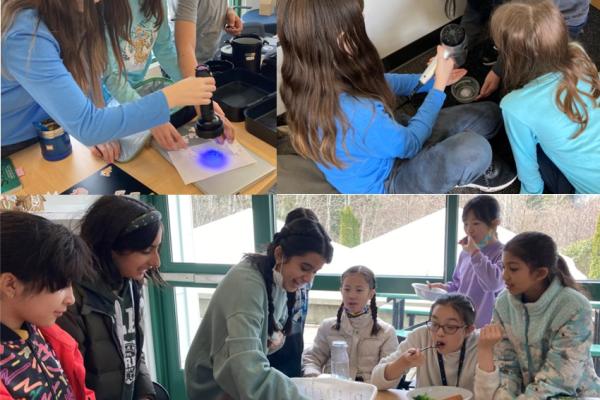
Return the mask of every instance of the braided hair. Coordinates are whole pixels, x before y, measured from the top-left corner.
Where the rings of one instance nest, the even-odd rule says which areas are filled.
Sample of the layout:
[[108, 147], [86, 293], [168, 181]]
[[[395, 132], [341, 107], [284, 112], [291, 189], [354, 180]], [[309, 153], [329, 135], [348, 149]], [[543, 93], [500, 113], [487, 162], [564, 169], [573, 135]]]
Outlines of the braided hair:
[[[274, 316], [274, 308], [272, 291], [273, 285], [273, 270], [276, 264], [275, 255], [275, 249], [279, 246], [285, 258], [304, 255], [311, 252], [316, 253], [323, 257], [326, 263], [332, 262], [333, 250], [330, 237], [320, 223], [311, 218], [300, 217], [291, 221], [282, 228], [280, 232], [276, 233], [272, 241], [268, 246], [266, 255], [260, 254], [247, 254], [244, 258], [256, 267], [263, 277], [266, 288], [268, 304], [268, 333], [270, 337], [278, 329]], [[291, 332], [292, 317], [296, 296], [295, 292], [287, 292], [287, 304], [288, 316], [282, 331], [286, 336]]]
[[[376, 289], [376, 282], [374, 273], [368, 267], [359, 265], [351, 267], [344, 272], [341, 277], [341, 283], [343, 286], [343, 282], [346, 277], [351, 274], [361, 274], [369, 286], [369, 289]], [[371, 332], [371, 336], [376, 336], [381, 328], [377, 320], [378, 310], [375, 295], [373, 295], [370, 301], [370, 307], [373, 324]], [[336, 323], [333, 329], [340, 330], [341, 319], [344, 309], [344, 304], [343, 301], [338, 309]]]

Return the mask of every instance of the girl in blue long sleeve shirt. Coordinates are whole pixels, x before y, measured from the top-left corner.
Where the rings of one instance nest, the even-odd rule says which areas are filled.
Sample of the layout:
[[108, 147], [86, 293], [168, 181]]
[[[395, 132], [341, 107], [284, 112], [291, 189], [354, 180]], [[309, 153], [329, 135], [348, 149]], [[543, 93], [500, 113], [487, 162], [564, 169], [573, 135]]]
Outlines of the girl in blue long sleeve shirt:
[[[1, 136], [4, 156], [8, 148], [16, 149], [15, 144], [29, 143], [37, 137], [33, 124], [51, 116], [70, 134], [86, 145], [93, 145], [129, 135], [168, 122], [169, 118], [169, 108], [192, 104], [207, 104], [215, 88], [213, 78], [190, 78], [133, 102], [117, 107], [103, 108], [100, 78], [107, 65], [107, 41], [116, 46], [118, 39], [127, 39], [129, 35], [125, 31], [131, 19], [131, 12], [126, 2], [116, 1], [104, 4], [99, 0], [79, 2], [80, 8], [70, 2], [15, 0], [5, 0], [2, 5], [2, 76], [1, 85], [2, 127]], [[114, 55], [122, 70], [123, 64], [121, 54], [117, 51]]]
[[447, 192], [455, 186], [469, 184], [483, 174], [491, 164], [491, 148], [486, 139], [493, 136], [500, 127], [500, 115], [496, 104], [482, 103], [456, 107], [440, 112], [445, 98], [444, 89], [467, 72], [454, 69], [454, 60], [443, 58], [443, 48], [438, 48], [436, 75], [434, 81], [420, 89], [428, 94], [418, 112], [405, 126], [393, 118], [395, 95], [409, 95], [418, 84], [418, 75], [384, 74], [383, 67], [374, 45], [367, 36], [363, 16], [363, 0], [336, 2], [329, 1], [287, 0], [278, 4], [280, 26], [279, 35], [284, 55], [282, 67], [281, 97], [286, 107], [292, 145], [299, 154], [315, 162], [330, 184], [342, 193], [434, 193]]

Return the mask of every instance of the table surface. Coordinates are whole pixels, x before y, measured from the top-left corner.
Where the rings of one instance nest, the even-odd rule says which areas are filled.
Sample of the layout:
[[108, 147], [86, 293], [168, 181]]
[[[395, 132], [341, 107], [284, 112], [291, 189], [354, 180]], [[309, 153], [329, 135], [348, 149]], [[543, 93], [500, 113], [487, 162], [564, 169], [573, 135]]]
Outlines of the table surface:
[[381, 391], [380, 390], [377, 394], [376, 400], [407, 400], [409, 399], [407, 395], [408, 392], [404, 390], [392, 389], [391, 390]]
[[[407, 395], [408, 391], [403, 390], [391, 389], [393, 390], [380, 391], [377, 393], [376, 400], [409, 400], [409, 397]], [[583, 397], [577, 399], [584, 400], [600, 400], [600, 398], [594, 397]]]
[[[18, 195], [29, 194], [49, 194], [60, 193], [86, 178], [107, 164], [104, 161], [93, 156], [89, 149], [75, 139], [71, 137], [73, 152], [70, 156], [60, 161], [50, 162], [42, 158], [40, 149], [37, 143], [10, 156], [16, 169], [20, 167], [24, 169], [25, 175], [21, 177], [22, 189], [13, 193]], [[179, 175], [176, 169], [155, 150], [151, 147], [146, 147], [137, 157], [126, 163], [115, 163], [123, 170], [159, 194], [201, 194], [201, 190], [192, 184], [185, 185]], [[276, 149], [246, 131], [244, 122], [233, 123], [236, 137], [239, 143], [276, 167]], [[264, 193], [276, 182], [276, 169], [243, 190], [241, 194], [257, 194]]]

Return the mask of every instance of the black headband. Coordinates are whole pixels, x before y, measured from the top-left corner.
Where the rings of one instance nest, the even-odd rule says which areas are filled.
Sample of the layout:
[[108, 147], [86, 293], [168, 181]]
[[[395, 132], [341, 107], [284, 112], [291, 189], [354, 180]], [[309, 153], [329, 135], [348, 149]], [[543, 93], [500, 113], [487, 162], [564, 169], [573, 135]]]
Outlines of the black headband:
[[120, 235], [125, 235], [130, 233], [138, 229], [152, 224], [161, 220], [162, 216], [160, 212], [156, 210], [153, 210], [148, 212], [137, 217], [129, 223], [129, 224], [123, 231]]

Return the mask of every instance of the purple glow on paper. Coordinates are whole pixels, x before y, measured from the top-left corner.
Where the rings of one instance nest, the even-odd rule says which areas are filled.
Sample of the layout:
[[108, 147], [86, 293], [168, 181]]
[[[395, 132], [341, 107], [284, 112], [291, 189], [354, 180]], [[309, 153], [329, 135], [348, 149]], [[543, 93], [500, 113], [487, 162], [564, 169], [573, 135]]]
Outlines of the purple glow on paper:
[[221, 170], [225, 168], [229, 163], [229, 156], [220, 150], [216, 149], [209, 148], [198, 153], [197, 161], [199, 165], [208, 169], [215, 170]]

